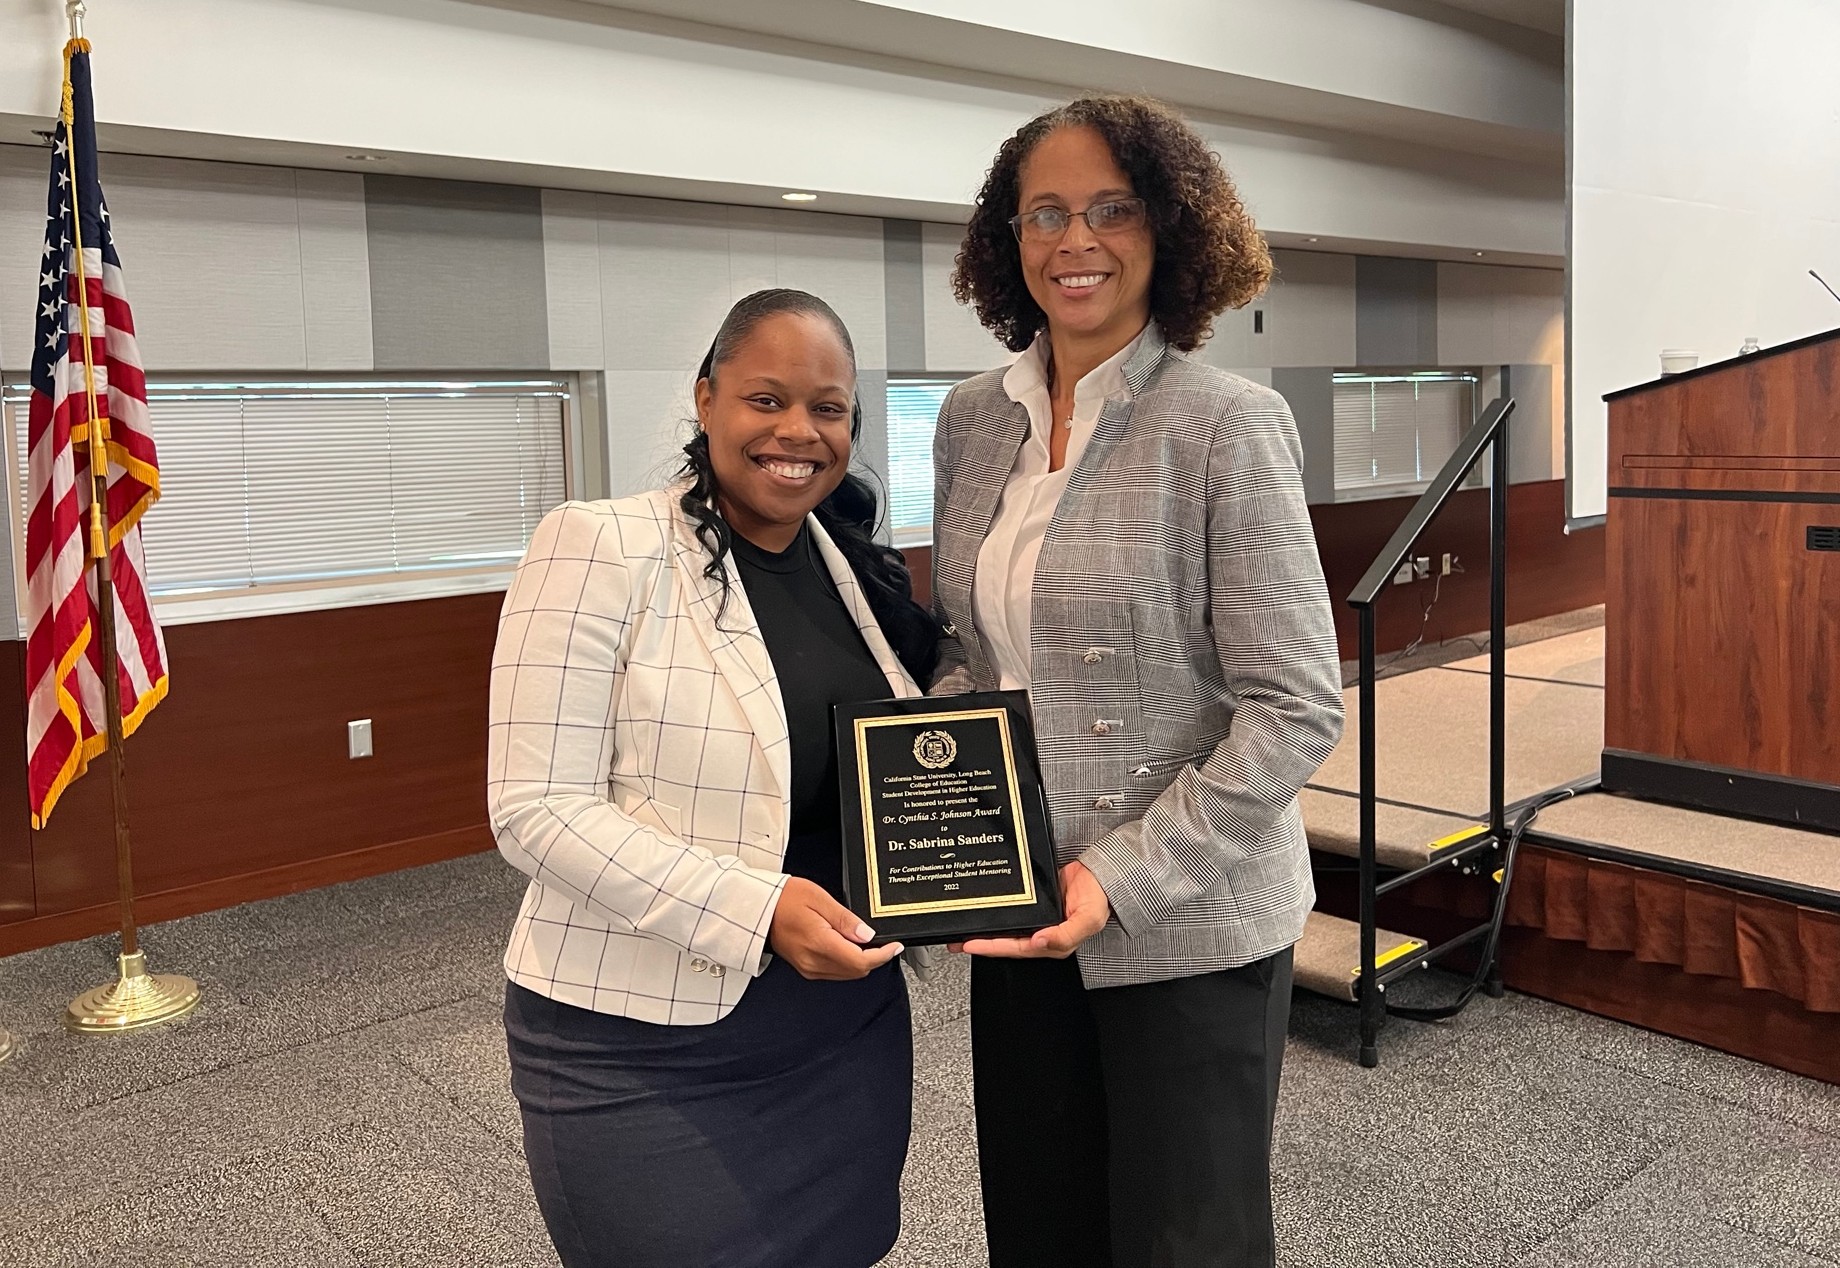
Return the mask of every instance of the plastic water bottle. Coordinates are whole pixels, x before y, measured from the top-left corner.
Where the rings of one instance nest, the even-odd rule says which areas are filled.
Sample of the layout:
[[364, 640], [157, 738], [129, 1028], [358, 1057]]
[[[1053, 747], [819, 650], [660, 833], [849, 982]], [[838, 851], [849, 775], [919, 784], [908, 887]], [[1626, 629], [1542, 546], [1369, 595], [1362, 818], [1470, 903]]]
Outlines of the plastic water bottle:
[[1760, 351], [1760, 344], [1758, 338], [1754, 336], [1747, 336], [1739, 351], [1740, 356], [1750, 355]]

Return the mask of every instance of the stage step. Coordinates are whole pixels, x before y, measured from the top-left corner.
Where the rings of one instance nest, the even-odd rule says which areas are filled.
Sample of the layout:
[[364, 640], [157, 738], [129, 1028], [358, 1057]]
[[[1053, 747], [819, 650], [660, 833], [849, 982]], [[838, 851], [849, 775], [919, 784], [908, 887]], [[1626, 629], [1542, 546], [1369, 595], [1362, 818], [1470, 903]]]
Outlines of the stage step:
[[[1382, 866], [1410, 870], [1425, 866], [1442, 854], [1486, 831], [1486, 826], [1456, 814], [1380, 803], [1376, 809], [1376, 859]], [[1360, 832], [1360, 803], [1357, 798], [1335, 791], [1306, 786], [1300, 798], [1309, 844], [1320, 851], [1352, 858], [1359, 858]]]
[[[1360, 965], [1360, 927], [1357, 923], [1312, 910], [1308, 917], [1305, 932], [1294, 951], [1294, 978], [1296, 986], [1336, 999], [1353, 1002]], [[1424, 940], [1378, 929], [1376, 944], [1377, 967], [1383, 967], [1427, 948]]]

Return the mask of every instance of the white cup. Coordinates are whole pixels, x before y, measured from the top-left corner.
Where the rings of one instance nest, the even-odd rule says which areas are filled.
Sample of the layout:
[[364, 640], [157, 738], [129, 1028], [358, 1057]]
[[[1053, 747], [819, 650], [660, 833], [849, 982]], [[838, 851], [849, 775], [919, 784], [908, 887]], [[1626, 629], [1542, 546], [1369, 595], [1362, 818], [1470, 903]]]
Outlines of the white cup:
[[1661, 364], [1661, 371], [1664, 376], [1679, 373], [1697, 368], [1698, 354], [1695, 350], [1675, 349], [1663, 349], [1660, 354]]

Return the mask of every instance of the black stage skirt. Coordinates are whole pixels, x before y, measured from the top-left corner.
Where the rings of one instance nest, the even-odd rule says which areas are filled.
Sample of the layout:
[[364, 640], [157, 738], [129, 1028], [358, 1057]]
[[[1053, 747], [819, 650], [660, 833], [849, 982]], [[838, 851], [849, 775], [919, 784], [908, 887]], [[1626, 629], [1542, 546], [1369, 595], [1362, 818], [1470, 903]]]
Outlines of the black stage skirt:
[[540, 1208], [565, 1268], [867, 1268], [888, 1253], [899, 1233], [899, 1183], [910, 1134], [913, 1054], [906, 984], [896, 961], [855, 982], [811, 982], [776, 957], [725, 1019], [709, 1025], [662, 1026], [573, 1007], [508, 982], [505, 1014], [514, 1091], [522, 1109], [525, 1149]]

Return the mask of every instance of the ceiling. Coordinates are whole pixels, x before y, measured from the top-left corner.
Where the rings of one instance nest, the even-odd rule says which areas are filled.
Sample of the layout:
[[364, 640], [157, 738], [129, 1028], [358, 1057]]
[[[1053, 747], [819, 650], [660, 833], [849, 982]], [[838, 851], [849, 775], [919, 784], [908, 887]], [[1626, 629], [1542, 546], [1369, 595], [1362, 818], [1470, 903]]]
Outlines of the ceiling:
[[1444, 5], [1526, 28], [1562, 37], [1565, 33], [1567, 0], [1438, 0]]

